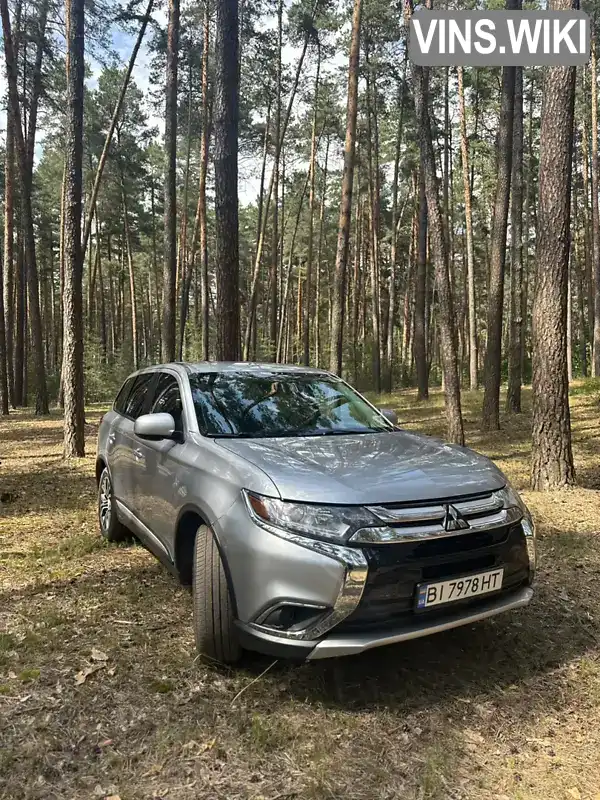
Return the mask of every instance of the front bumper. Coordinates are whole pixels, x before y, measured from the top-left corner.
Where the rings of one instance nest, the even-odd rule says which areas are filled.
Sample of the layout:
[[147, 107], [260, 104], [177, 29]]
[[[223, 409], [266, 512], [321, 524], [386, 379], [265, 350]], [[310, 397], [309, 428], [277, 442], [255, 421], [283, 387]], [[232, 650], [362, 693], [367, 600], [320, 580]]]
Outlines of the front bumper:
[[307, 657], [311, 660], [357, 654], [373, 648], [397, 643], [426, 636], [484, 620], [500, 613], [525, 607], [533, 597], [533, 590], [527, 586], [516, 593], [498, 598], [477, 606], [476, 610], [458, 612], [441, 620], [425, 622], [421, 621], [399, 631], [393, 632], [389, 631], [368, 633], [332, 634], [317, 644]]
[[319, 641], [291, 640], [269, 634], [250, 625], [238, 623], [237, 627], [240, 643], [245, 649], [254, 650], [279, 658], [286, 658], [296, 660], [314, 660], [358, 654], [374, 648], [411, 640], [485, 620], [506, 611], [516, 610], [529, 604], [533, 596], [533, 588], [527, 587], [514, 593], [493, 599], [468, 612], [459, 611], [440, 620], [421, 621], [396, 631], [391, 630], [344, 634], [336, 634], [335, 631]]
[[[237, 502], [215, 527], [234, 598], [240, 643], [244, 648], [261, 651], [278, 658], [315, 659], [360, 653], [371, 648], [420, 637], [474, 622], [526, 605], [531, 599], [532, 559], [521, 522], [515, 522], [488, 530], [471, 531], [440, 539], [428, 539], [381, 545], [344, 547], [270, 530], [250, 520], [243, 502]], [[500, 566], [504, 568], [504, 584], [499, 592], [420, 612], [413, 607], [417, 584], [471, 574]], [[298, 621], [287, 626], [273, 623], [281, 608], [298, 614]]]

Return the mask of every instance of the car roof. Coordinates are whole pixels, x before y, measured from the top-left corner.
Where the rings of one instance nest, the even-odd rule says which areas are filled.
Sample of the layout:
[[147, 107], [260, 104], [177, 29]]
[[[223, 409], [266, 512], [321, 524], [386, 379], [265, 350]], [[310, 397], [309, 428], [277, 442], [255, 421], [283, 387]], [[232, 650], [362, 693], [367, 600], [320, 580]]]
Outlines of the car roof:
[[327, 370], [296, 365], [288, 364], [248, 362], [202, 361], [204, 362], [173, 362], [156, 365], [140, 370], [142, 372], [155, 371], [169, 367], [183, 369], [189, 374], [200, 373], [218, 373], [225, 374], [229, 373], [253, 375], [283, 374], [298, 375], [304, 374], [323, 375], [331, 375]]

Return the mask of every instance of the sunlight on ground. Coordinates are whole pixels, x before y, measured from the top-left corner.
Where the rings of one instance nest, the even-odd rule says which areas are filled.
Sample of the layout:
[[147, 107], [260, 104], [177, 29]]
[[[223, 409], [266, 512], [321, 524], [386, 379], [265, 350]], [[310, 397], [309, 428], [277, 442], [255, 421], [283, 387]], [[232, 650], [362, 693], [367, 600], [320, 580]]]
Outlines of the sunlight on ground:
[[[87, 410], [88, 458], [68, 464], [62, 460], [61, 419], [36, 420], [21, 411], [0, 423], [0, 799], [99, 798], [118, 793], [123, 800], [155, 798], [295, 798], [543, 800], [600, 798], [600, 435], [600, 384], [589, 382], [573, 386], [572, 409], [578, 489], [541, 495], [523, 491], [538, 523], [542, 560], [535, 603], [519, 614], [354, 658], [297, 667], [279, 663], [231, 705], [237, 693], [269, 666], [269, 660], [252, 657], [243, 670], [230, 671], [194, 660], [190, 596], [141, 546], [106, 546], [97, 531], [93, 474], [95, 438], [101, 407]], [[525, 415], [503, 419], [500, 433], [482, 435], [478, 427], [481, 394], [464, 395], [466, 436], [470, 446], [492, 456], [518, 488], [527, 489], [530, 452], [530, 393], [525, 392]], [[428, 403], [418, 404], [413, 391], [380, 398], [380, 404], [397, 408], [403, 427], [444, 436], [443, 396], [437, 392]]]

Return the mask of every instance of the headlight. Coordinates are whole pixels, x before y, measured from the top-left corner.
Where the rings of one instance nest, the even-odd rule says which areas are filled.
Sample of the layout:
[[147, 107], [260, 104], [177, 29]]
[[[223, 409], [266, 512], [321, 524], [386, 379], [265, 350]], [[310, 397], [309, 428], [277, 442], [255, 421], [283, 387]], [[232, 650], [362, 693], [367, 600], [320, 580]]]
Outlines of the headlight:
[[345, 542], [357, 529], [378, 524], [376, 518], [366, 508], [358, 507], [315, 505], [282, 501], [245, 491], [244, 493], [249, 513], [259, 524], [271, 526], [305, 536], [337, 542]]
[[514, 507], [519, 508], [527, 519], [531, 520], [531, 515], [524, 502], [515, 489], [507, 482], [506, 486], [502, 489], [494, 492], [495, 496], [503, 501], [503, 508], [509, 508]]
[[530, 576], [533, 581], [537, 567], [537, 553], [535, 525], [528, 509], [524, 502], [514, 488], [507, 482], [506, 486], [501, 490], [495, 492], [495, 495], [503, 500], [504, 508], [517, 507], [522, 511], [523, 515], [521, 522], [521, 527], [525, 537], [529, 561]]

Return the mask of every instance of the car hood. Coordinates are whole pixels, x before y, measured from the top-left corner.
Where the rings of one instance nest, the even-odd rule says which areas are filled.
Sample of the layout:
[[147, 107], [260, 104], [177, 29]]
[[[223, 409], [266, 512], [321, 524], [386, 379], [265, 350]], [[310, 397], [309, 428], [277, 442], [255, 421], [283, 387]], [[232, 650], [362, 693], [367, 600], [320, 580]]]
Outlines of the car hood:
[[441, 499], [500, 489], [507, 483], [503, 474], [489, 459], [469, 449], [444, 443], [438, 439], [401, 431], [383, 433], [313, 437], [254, 439], [218, 439], [222, 446], [257, 466], [270, 477], [284, 500], [339, 504], [369, 504]]

